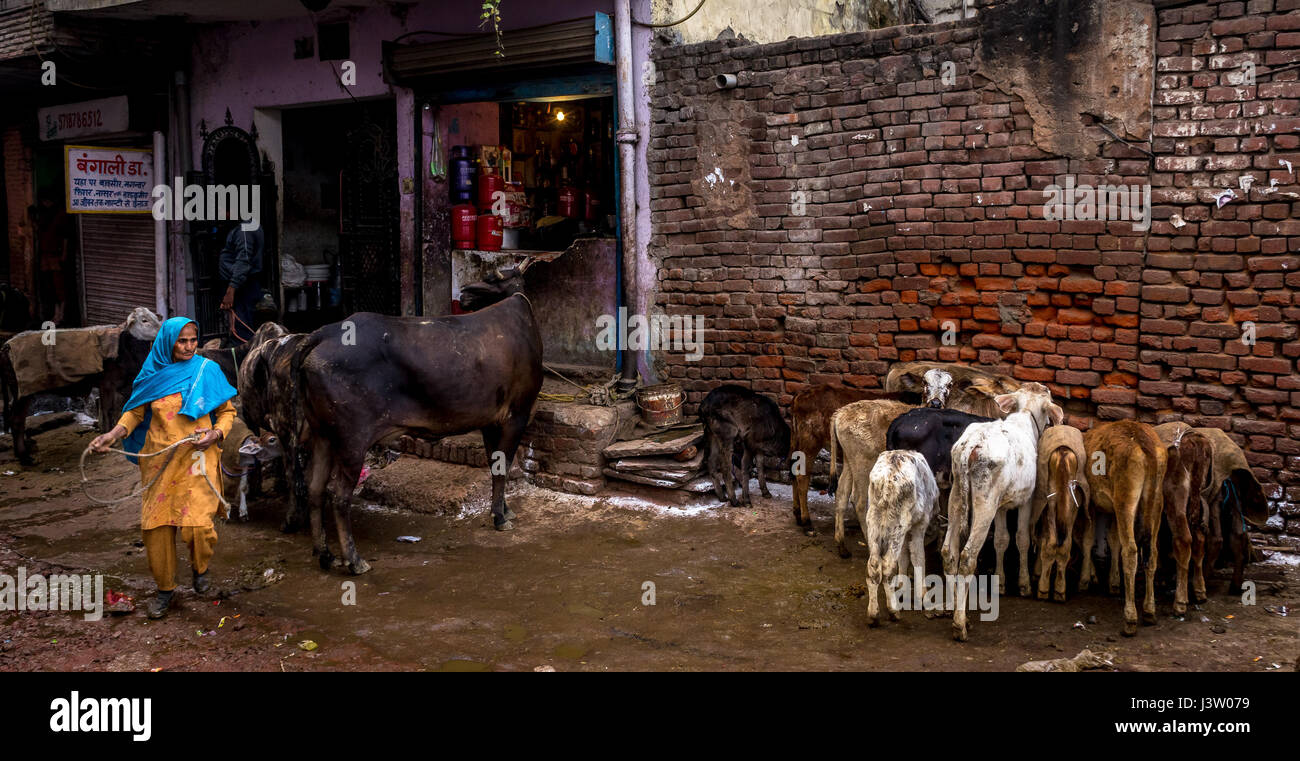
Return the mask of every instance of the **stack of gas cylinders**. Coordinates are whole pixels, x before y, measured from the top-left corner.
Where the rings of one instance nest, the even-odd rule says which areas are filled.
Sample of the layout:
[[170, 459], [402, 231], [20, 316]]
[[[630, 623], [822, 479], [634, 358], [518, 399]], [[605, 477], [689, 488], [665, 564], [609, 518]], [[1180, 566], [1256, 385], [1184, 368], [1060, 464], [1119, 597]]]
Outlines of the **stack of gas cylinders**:
[[491, 251], [518, 247], [518, 233], [530, 224], [531, 213], [522, 184], [507, 182], [498, 167], [484, 165], [476, 175], [473, 161], [468, 146], [455, 146], [452, 150], [450, 166], [452, 213], [451, 223], [453, 248]]

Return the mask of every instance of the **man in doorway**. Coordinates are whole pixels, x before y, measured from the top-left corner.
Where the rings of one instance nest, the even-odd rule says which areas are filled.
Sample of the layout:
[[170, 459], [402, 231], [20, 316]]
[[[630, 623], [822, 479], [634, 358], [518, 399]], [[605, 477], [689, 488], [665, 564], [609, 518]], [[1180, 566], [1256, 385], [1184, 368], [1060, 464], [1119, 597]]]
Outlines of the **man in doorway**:
[[219, 308], [225, 312], [233, 311], [236, 318], [231, 329], [232, 334], [241, 341], [250, 340], [256, 327], [254, 320], [256, 306], [263, 293], [257, 276], [261, 273], [264, 247], [264, 233], [260, 226], [254, 231], [244, 231], [241, 225], [236, 224], [229, 233], [219, 258], [219, 277], [228, 284]]
[[38, 205], [31, 210], [39, 271], [39, 295], [42, 316], [59, 325], [63, 323], [67, 304], [68, 282], [72, 267], [70, 248], [73, 235], [71, 219], [62, 206], [62, 200], [59, 191], [47, 188], [40, 193]]

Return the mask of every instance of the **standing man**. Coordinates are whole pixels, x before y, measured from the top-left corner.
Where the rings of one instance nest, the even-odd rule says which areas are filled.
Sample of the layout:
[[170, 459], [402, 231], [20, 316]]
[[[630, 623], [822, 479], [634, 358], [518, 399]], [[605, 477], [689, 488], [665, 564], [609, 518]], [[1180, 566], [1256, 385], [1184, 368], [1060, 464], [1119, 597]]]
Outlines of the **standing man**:
[[241, 225], [236, 224], [229, 233], [219, 258], [219, 277], [228, 284], [219, 307], [224, 312], [233, 311], [238, 320], [233, 320], [231, 331], [236, 338], [243, 341], [251, 339], [254, 328], [254, 310], [263, 292], [256, 276], [261, 272], [264, 246], [264, 233], [260, 226], [254, 231], [244, 231]]

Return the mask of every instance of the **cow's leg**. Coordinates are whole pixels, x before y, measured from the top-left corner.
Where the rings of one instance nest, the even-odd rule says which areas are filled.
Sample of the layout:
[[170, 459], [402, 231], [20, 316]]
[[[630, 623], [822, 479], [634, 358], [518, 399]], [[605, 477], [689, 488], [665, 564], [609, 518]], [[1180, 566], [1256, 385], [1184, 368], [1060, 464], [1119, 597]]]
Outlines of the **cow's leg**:
[[323, 509], [331, 462], [329, 444], [323, 440], [314, 444], [307, 481], [308, 505], [313, 545], [313, 554], [318, 556], [321, 570], [329, 570], [333, 563], [333, 556], [328, 547], [323, 528]]
[[248, 521], [248, 513], [246, 500], [249, 490], [249, 474], [246, 473], [240, 477], [238, 492], [239, 496], [238, 518], [242, 521]]
[[834, 529], [834, 537], [839, 555], [843, 558], [851, 558], [851, 553], [846, 545], [844, 521], [845, 513], [849, 496], [852, 491], [851, 485], [853, 476], [851, 467], [846, 459], [839, 475], [839, 487], [836, 495]]
[[1171, 500], [1166, 500], [1166, 518], [1168, 519], [1172, 540], [1176, 579], [1174, 613], [1178, 616], [1185, 616], [1188, 597], [1188, 577], [1192, 546], [1192, 533], [1189, 526], [1185, 505], [1170, 505]]
[[1025, 597], [1031, 596], [1031, 587], [1029, 569], [1030, 527], [1030, 520], [1032, 509], [1028, 499], [1017, 507], [1017, 531], [1016, 542], [1019, 559], [1019, 579], [1018, 583], [1020, 596]]
[[750, 473], [754, 460], [754, 453], [742, 442], [741, 446], [743, 450], [740, 476], [743, 485], [742, 492], [742, 503], [748, 507], [752, 504], [749, 487], [750, 487]]
[[1097, 582], [1092, 553], [1095, 542], [1097, 520], [1087, 521], [1082, 542], [1082, 565], [1078, 588], [1080, 592], [1086, 591], [1090, 585]]
[[996, 572], [998, 580], [1000, 594], [1005, 595], [1006, 589], [1004, 566], [1004, 554], [1010, 543], [1010, 539], [1006, 524], [1007, 510], [998, 508], [994, 517], [994, 542], [996, 557]]
[[350, 505], [353, 491], [357, 484], [362, 468], [362, 462], [347, 462], [340, 458], [336, 466], [332, 484], [334, 517], [342, 555], [352, 575], [360, 575], [370, 570], [370, 565], [362, 558], [357, 550], [350, 520]]
[[[1048, 529], [1042, 533], [1039, 539], [1039, 548], [1036, 561], [1036, 569], [1038, 577], [1037, 598], [1041, 600], [1047, 600], [1050, 593], [1050, 580], [1055, 560], [1055, 549], [1057, 536], [1055, 521], [1048, 521]], [[1050, 501], [1045, 508], [1045, 511], [1054, 509]]]
[[884, 585], [883, 589], [891, 621], [899, 620], [899, 604], [892, 592], [894, 580], [904, 573], [904, 565], [908, 560], [907, 542], [908, 538], [906, 527], [902, 526], [895, 526], [890, 529], [882, 570]]
[[33, 401], [33, 396], [21, 397], [14, 403], [11, 414], [10, 426], [15, 456], [19, 463], [25, 466], [30, 466], [35, 464], [33, 453], [35, 442], [26, 435], [26, 423]]
[[[525, 410], [522, 414], [514, 414], [502, 427], [501, 438], [499, 443], [500, 451], [504, 454], [505, 472], [500, 475], [493, 475], [494, 513], [494, 523], [497, 512], [496, 505], [500, 505], [500, 513], [505, 519], [505, 524], [497, 526], [499, 530], [509, 530], [516, 515], [505, 501], [505, 489], [508, 483], [508, 476], [529, 419], [529, 411]], [[500, 485], [500, 496], [497, 500], [498, 484]]]
[[[497, 453], [502, 452], [500, 448], [504, 437], [504, 426], [488, 426], [481, 429], [485, 450], [489, 463], [492, 488], [491, 509], [494, 526], [499, 532], [514, 529], [510, 519], [514, 515], [507, 516], [504, 498], [507, 475], [498, 475], [495, 471], [500, 460]], [[506, 468], [507, 474], [509, 469], [509, 460], [507, 457]]]
[[1224, 541], [1218, 503], [1212, 503], [1210, 507], [1210, 513], [1206, 523], [1207, 531], [1205, 542], [1205, 554], [1203, 560], [1203, 576], [1210, 579], [1222, 553]]

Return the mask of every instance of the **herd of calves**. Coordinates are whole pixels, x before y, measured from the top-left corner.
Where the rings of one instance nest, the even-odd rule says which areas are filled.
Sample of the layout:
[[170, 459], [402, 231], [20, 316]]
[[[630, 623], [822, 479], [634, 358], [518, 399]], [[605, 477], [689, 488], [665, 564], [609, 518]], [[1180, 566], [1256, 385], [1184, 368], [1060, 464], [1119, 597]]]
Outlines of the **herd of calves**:
[[[795, 523], [811, 528], [807, 499], [811, 463], [825, 447], [831, 451], [831, 488], [835, 493], [835, 538], [841, 556], [847, 557], [843, 513], [851, 500], [868, 547], [867, 586], [869, 624], [878, 622], [877, 592], [883, 581], [912, 568], [924, 570], [924, 548], [939, 540], [945, 578], [973, 578], [977, 558], [992, 526], [999, 591], [1005, 592], [1003, 555], [1010, 542], [1006, 513], [1015, 510], [1020, 595], [1031, 594], [1030, 545], [1036, 550], [1037, 597], [1066, 600], [1066, 569], [1077, 542], [1082, 563], [1078, 583], [1080, 592], [1097, 582], [1092, 551], [1098, 522], [1109, 523], [1110, 593], [1118, 592], [1123, 574], [1125, 636], [1137, 633], [1135, 585], [1140, 543], [1147, 544], [1142, 622], [1155, 623], [1155, 578], [1163, 519], [1176, 573], [1175, 615], [1186, 614], [1189, 571], [1194, 602], [1206, 601], [1206, 577], [1226, 547], [1235, 561], [1232, 589], [1239, 589], [1249, 552], [1246, 521], [1261, 527], [1269, 513], [1264, 492], [1237, 444], [1221, 430], [1171, 422], [1155, 426], [1130, 420], [1102, 423], [1085, 432], [1063, 423], [1064, 415], [1046, 387], [960, 365], [918, 362], [896, 365], [888, 374], [883, 392], [819, 386], [802, 391], [793, 401], [790, 427], [773, 400], [737, 385], [713, 389], [698, 408], [705, 426], [709, 468], [719, 499], [749, 503], [749, 468], [757, 463], [760, 489], [767, 497], [763, 458], [792, 465]], [[968, 638], [966, 584], [957, 583], [952, 635], [961, 642]], [[897, 600], [885, 593], [891, 619], [898, 619]], [[736, 466], [744, 497], [733, 491]], [[947, 515], [939, 510], [943, 492], [947, 492]], [[920, 394], [922, 407], [906, 402]]]

